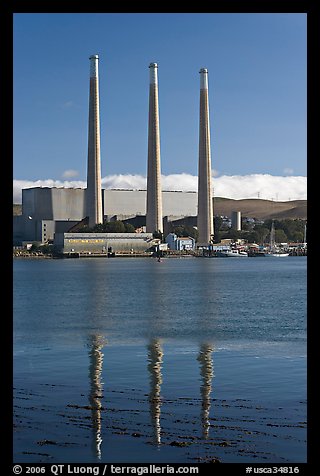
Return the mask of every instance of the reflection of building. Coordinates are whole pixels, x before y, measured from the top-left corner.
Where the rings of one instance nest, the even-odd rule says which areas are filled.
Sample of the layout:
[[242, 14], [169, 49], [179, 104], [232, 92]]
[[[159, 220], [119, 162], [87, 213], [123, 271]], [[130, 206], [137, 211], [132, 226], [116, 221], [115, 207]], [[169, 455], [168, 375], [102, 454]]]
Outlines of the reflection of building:
[[149, 362], [148, 367], [150, 378], [150, 392], [149, 396], [150, 408], [151, 419], [154, 430], [154, 439], [155, 443], [159, 445], [161, 442], [161, 426], [160, 422], [161, 404], [161, 397], [160, 395], [162, 380], [161, 368], [163, 353], [159, 340], [155, 339], [151, 341], [148, 347], [148, 360]]
[[[103, 357], [102, 349], [106, 344], [106, 340], [100, 335], [91, 335], [89, 341], [89, 358], [90, 362], [89, 369], [90, 386], [89, 403], [91, 411], [92, 431], [93, 436], [92, 445], [94, 455], [100, 460], [102, 456], [101, 446], [102, 442], [102, 418], [101, 413], [102, 409], [103, 387], [102, 379]], [[161, 394], [162, 377], [163, 351], [161, 343], [159, 339], [153, 337], [147, 347], [148, 354], [148, 367], [150, 387], [149, 396], [149, 405], [154, 444], [161, 445], [161, 407], [162, 403]], [[202, 382], [200, 387], [201, 399], [201, 414], [202, 436], [205, 440], [209, 438], [210, 418], [211, 398], [213, 371], [213, 364], [212, 360], [213, 344], [203, 343], [200, 347], [197, 359], [200, 364], [200, 373]]]
[[[160, 420], [161, 412], [161, 393], [162, 375], [163, 351], [159, 339], [153, 339], [148, 346], [148, 366], [150, 381], [150, 391], [149, 395], [151, 422], [154, 430], [154, 441], [157, 445], [161, 445], [161, 424]], [[197, 359], [200, 364], [200, 373], [202, 381], [200, 390], [201, 396], [201, 413], [202, 435], [203, 439], [208, 439], [209, 435], [212, 382], [213, 376], [213, 364], [212, 360], [213, 344], [203, 343], [200, 347], [199, 353]]]
[[210, 399], [212, 387], [213, 369], [212, 355], [213, 350], [213, 346], [210, 344], [202, 344], [200, 348], [199, 354], [197, 359], [200, 363], [200, 371], [202, 379], [201, 391], [202, 401], [202, 408], [201, 415], [203, 434], [203, 438], [207, 439], [209, 435], [209, 431], [210, 425], [209, 417], [211, 404], [211, 399]]
[[101, 379], [103, 360], [103, 356], [102, 349], [106, 343], [103, 337], [99, 335], [93, 335], [90, 339], [90, 350], [89, 355], [90, 363], [89, 367], [90, 389], [89, 399], [91, 410], [92, 428], [94, 437], [93, 438], [93, 447], [94, 453], [100, 460], [101, 456], [101, 445], [102, 441], [101, 430], [101, 411], [102, 407], [101, 400], [103, 396], [103, 391]]

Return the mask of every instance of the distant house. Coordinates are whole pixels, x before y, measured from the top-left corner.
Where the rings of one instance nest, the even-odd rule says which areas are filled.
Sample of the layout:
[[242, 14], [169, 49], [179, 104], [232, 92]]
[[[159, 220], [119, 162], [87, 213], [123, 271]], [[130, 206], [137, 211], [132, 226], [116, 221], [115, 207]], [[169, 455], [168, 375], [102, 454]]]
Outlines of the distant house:
[[174, 233], [169, 233], [166, 238], [166, 243], [168, 243], [168, 247], [172, 250], [180, 251], [189, 250], [194, 250], [195, 248], [195, 242], [194, 238], [190, 237], [179, 237]]

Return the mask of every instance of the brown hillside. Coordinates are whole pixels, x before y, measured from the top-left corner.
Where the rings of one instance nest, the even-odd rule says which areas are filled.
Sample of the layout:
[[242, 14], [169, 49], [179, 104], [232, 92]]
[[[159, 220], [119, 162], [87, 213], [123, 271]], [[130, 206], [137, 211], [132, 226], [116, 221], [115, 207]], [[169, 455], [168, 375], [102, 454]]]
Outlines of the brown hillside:
[[255, 199], [251, 199], [235, 200], [216, 197], [214, 200], [214, 215], [220, 215], [231, 216], [231, 211], [241, 211], [242, 217], [250, 217], [264, 220], [272, 218], [279, 219], [307, 219], [307, 200], [301, 200], [281, 202], [277, 202], [269, 200]]
[[[277, 202], [268, 200], [256, 199], [251, 199], [235, 200], [218, 197], [214, 197], [214, 215], [223, 215], [231, 217], [231, 211], [241, 211], [242, 216], [255, 218], [264, 220], [272, 218], [279, 219], [307, 219], [307, 200], [301, 200], [281, 202]], [[13, 204], [13, 215], [20, 215], [22, 212], [22, 206], [19, 204]]]

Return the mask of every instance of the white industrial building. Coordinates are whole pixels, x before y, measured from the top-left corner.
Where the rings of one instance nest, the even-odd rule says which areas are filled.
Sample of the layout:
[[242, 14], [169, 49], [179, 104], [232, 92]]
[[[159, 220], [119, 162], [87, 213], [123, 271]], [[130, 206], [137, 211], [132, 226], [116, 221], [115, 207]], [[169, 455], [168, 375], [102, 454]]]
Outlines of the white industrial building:
[[54, 233], [66, 231], [81, 220], [86, 216], [85, 190], [78, 188], [73, 189], [65, 188], [34, 187], [22, 190], [22, 215], [13, 217], [13, 240], [16, 245], [24, 241], [34, 241], [43, 243], [54, 238]]
[[[31, 241], [45, 242], [54, 239], [54, 234], [68, 231], [74, 225], [86, 217], [86, 189], [76, 188], [35, 187], [22, 190], [22, 215], [13, 217], [13, 234], [14, 242]], [[117, 216], [117, 219], [124, 219], [141, 215], [146, 216], [146, 190], [118, 190], [102, 189], [102, 199], [103, 213], [107, 221]], [[163, 217], [174, 217], [197, 216], [197, 192], [162, 191]]]
[[[103, 190], [104, 215], [110, 217], [117, 215], [129, 216], [146, 215], [146, 206], [147, 190], [107, 190]], [[162, 191], [162, 196], [163, 216], [182, 216], [197, 215], [197, 192], [167, 191]]]
[[194, 250], [195, 248], [195, 239], [191, 237], [179, 237], [174, 233], [169, 233], [166, 238], [166, 242], [168, 245], [170, 250], [183, 251], [189, 250]]

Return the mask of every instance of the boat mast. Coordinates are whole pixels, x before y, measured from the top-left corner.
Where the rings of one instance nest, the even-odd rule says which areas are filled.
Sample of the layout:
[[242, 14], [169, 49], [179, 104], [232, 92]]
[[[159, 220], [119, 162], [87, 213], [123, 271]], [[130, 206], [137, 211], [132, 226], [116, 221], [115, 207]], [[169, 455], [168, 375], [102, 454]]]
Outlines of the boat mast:
[[270, 234], [270, 251], [274, 250], [275, 246], [275, 235], [274, 220], [272, 220], [272, 224]]

